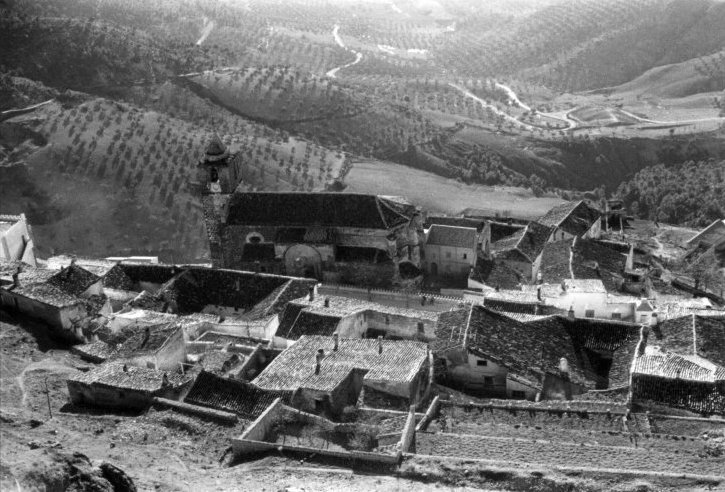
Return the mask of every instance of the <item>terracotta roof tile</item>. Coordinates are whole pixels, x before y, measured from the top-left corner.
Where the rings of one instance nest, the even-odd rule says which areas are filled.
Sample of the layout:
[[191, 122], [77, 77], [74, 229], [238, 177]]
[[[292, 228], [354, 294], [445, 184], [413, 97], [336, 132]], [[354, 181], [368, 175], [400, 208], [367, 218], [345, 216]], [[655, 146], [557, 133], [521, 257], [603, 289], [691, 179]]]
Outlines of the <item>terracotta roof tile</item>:
[[477, 232], [475, 228], [459, 227], [435, 224], [431, 226], [427, 236], [426, 244], [475, 249], [477, 240]]

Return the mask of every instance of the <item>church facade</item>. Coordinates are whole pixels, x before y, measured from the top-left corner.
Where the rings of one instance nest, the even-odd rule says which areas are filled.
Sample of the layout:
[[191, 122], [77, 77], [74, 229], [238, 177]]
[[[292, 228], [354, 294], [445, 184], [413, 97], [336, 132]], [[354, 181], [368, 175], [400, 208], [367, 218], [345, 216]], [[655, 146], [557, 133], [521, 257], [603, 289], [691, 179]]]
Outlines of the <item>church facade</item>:
[[230, 154], [216, 136], [207, 148], [206, 154], [198, 166], [198, 180], [213, 267], [250, 270], [314, 278], [324, 282], [381, 287], [415, 283], [421, 279], [421, 249], [424, 243], [422, 216], [414, 206], [399, 198], [362, 194], [323, 192], [247, 192], [240, 187], [243, 165], [239, 157]]

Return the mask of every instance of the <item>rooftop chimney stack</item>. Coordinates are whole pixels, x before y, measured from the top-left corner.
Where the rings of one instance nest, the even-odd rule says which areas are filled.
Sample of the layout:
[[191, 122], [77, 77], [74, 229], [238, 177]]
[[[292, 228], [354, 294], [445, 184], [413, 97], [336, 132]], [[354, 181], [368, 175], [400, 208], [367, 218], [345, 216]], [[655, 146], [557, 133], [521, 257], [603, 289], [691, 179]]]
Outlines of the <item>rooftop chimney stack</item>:
[[70, 266], [75, 266], [76, 264], [76, 260], [77, 260], [76, 256], [73, 256], [71, 257]]
[[329, 308], [330, 306], [330, 301], [329, 297], [326, 297], [324, 301], [324, 307]]
[[19, 266], [14, 274], [13, 272], [12, 279], [14, 288], [19, 288], [20, 284], [19, 275], [21, 271], [20, 267]]
[[333, 336], [334, 346], [333, 350], [336, 351], [338, 351], [339, 345], [339, 335], [336, 331], [332, 336]]
[[383, 338], [382, 336], [378, 336], [378, 350], [379, 354], [382, 354], [383, 350]]
[[575, 317], [575, 313], [572, 304], [572, 307], [571, 305], [568, 312], [568, 316], [570, 319], [574, 319]]
[[316, 361], [315, 374], [319, 376], [321, 369], [321, 363], [324, 357], [324, 349], [318, 349], [316, 356]]
[[537, 297], [538, 301], [542, 301], [541, 291], [541, 287], [539, 285], [537, 288]]
[[314, 301], [315, 298], [314, 287], [310, 287], [309, 290], [309, 300], [310, 302]]

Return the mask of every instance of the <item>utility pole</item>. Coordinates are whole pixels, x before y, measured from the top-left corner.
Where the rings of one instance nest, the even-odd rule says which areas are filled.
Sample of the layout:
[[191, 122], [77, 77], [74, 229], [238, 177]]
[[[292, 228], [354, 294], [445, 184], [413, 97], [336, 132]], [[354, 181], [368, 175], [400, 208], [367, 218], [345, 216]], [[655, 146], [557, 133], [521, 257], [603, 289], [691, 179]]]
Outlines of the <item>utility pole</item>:
[[44, 380], [46, 397], [47, 397], [47, 402], [50, 420], [51, 419], [53, 418], [49, 394], [49, 391], [47, 383], [47, 375]]

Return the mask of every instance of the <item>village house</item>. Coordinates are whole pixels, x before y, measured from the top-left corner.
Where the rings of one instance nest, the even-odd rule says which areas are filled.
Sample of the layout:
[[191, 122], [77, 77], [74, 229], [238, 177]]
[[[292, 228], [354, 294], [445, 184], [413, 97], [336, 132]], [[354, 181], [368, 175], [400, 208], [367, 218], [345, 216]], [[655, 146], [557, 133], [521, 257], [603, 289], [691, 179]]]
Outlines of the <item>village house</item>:
[[178, 370], [181, 363], [186, 362], [186, 337], [182, 327], [174, 323], [169, 323], [153, 326], [147, 326], [134, 333], [117, 347], [110, 360], [118, 361], [130, 365], [168, 371]]
[[388, 339], [403, 339], [425, 341], [434, 339], [435, 327], [439, 313], [428, 311], [394, 307], [358, 299], [338, 296], [312, 297], [308, 296], [288, 303], [280, 317], [274, 340], [275, 346], [285, 347], [304, 335], [316, 335], [331, 336], [336, 333], [343, 338], [375, 338], [381, 335]]
[[584, 200], [564, 203], [553, 208], [537, 220], [537, 222], [552, 229], [549, 242], [569, 240], [575, 237], [594, 239], [599, 238], [601, 233], [601, 213], [596, 209], [589, 206]]
[[[268, 265], [282, 264], [287, 275], [315, 278], [330, 283], [387, 286], [420, 277], [420, 250], [423, 243], [422, 220], [416, 208], [399, 198], [347, 193], [245, 192], [237, 190], [241, 174], [240, 156], [232, 156], [216, 136], [198, 167], [198, 188], [201, 194], [213, 267], [241, 268], [259, 260], [259, 272]], [[274, 248], [274, 260], [270, 257]]]
[[687, 245], [691, 247], [704, 246], [705, 248], [709, 248], [725, 242], [725, 219], [718, 219], [705, 228], [693, 237], [687, 241]]
[[591, 389], [609, 387], [612, 383], [609, 375], [596, 370], [602, 360], [617, 361], [611, 364], [614, 384], [625, 382], [633, 356], [633, 346], [639, 339], [639, 327], [624, 323], [606, 324], [570, 319], [560, 316], [544, 316], [524, 324], [485, 307], [476, 305], [442, 315], [437, 330], [437, 340], [430, 345], [436, 357], [436, 377], [442, 383], [479, 396], [502, 397], [517, 399], [567, 399]]
[[0, 305], [45, 322], [53, 329], [56, 336], [73, 341], [84, 341], [91, 321], [98, 317], [110, 314], [111, 308], [104, 294], [100, 278], [76, 265], [71, 265], [60, 271], [37, 268], [15, 262], [9, 264], [4, 261], [2, 269], [7, 277], [8, 270], [13, 269], [10, 282], [3, 281], [0, 287]]
[[291, 405], [306, 411], [338, 413], [346, 406], [355, 405], [362, 391], [385, 395], [394, 400], [402, 400], [408, 405], [417, 403], [429, 388], [430, 376], [429, 352], [425, 344], [420, 342], [376, 339], [347, 339], [336, 336], [303, 336], [272, 361], [253, 382], [258, 387], [268, 390], [296, 392]]
[[685, 355], [664, 351], [658, 347], [646, 346], [641, 354], [635, 360], [632, 370], [631, 393], [632, 402], [646, 407], [652, 403], [666, 406], [677, 407], [707, 415], [714, 414], [725, 415], [725, 368], [697, 355]]
[[0, 215], [0, 260], [9, 261], [19, 260], [31, 266], [37, 266], [37, 262], [35, 252], [35, 248], [32, 231], [24, 213], [19, 215]]
[[450, 277], [467, 278], [478, 257], [479, 245], [479, 236], [476, 228], [433, 224], [427, 232], [425, 243], [424, 263], [427, 272], [434, 276], [440, 275]]
[[488, 255], [490, 244], [492, 240], [491, 224], [489, 220], [461, 217], [455, 217], [435, 215], [426, 215], [424, 226], [424, 230], [429, 230], [433, 225], [437, 225], [468, 228], [473, 228], [477, 230], [478, 239], [477, 250]]
[[468, 290], [475, 291], [482, 291], [494, 289], [516, 289], [529, 282], [525, 275], [507, 265], [505, 261], [494, 259], [488, 259], [479, 257], [475, 266], [470, 273], [467, 284]]
[[72, 404], [139, 410], [146, 408], [151, 404], [154, 397], [160, 397], [176, 399], [183, 388], [191, 382], [191, 378], [174, 372], [166, 372], [148, 368], [131, 366], [120, 363], [106, 363], [87, 372], [76, 375], [67, 380], [67, 386]]
[[544, 248], [552, 234], [552, 227], [545, 226], [535, 222], [531, 222], [522, 229], [510, 236], [492, 243], [491, 250], [496, 262], [502, 263], [519, 274], [527, 282], [532, 282], [536, 280], [541, 262], [541, 258]]

